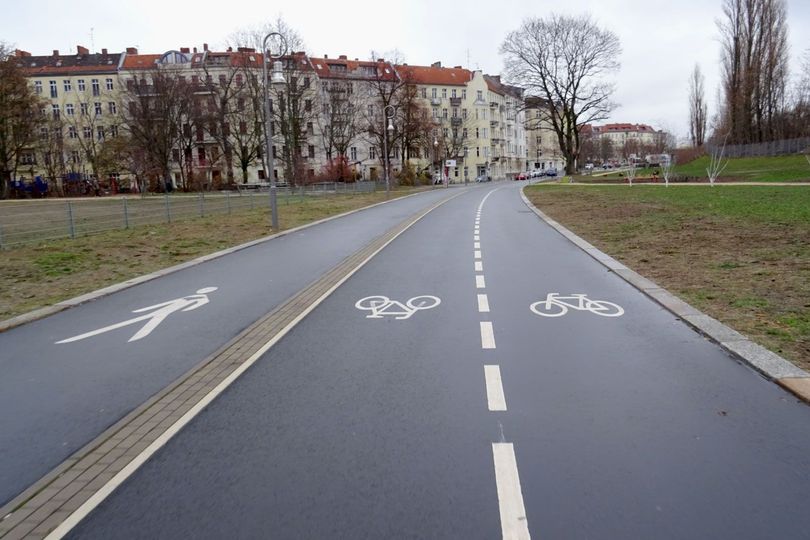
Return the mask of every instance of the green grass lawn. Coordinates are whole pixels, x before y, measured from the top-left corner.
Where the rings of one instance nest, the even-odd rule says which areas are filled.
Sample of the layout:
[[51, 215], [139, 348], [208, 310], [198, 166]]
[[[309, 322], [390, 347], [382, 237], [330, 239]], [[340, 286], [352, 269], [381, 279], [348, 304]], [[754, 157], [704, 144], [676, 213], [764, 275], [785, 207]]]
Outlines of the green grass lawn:
[[[728, 158], [728, 165], [720, 177], [744, 181], [773, 182], [810, 181], [810, 165], [804, 155], [792, 155], [788, 156], [745, 158]], [[700, 177], [707, 178], [706, 169], [709, 165], [710, 159], [707, 155], [690, 162], [675, 167], [675, 173], [683, 176]]]
[[527, 195], [536, 206], [601, 249], [705, 312], [787, 358], [810, 371], [810, 188], [803, 186], [680, 186], [668, 188], [661, 185], [629, 186], [582, 186], [561, 184], [532, 186], [526, 189]]

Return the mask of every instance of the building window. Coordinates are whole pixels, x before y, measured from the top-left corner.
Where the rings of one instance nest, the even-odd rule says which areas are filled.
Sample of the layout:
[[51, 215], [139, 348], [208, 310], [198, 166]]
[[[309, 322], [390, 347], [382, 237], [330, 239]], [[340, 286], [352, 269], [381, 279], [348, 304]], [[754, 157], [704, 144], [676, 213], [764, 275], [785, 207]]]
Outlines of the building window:
[[82, 116], [87, 116], [88, 112], [88, 103], [80, 103], [80, 112]]
[[92, 137], [92, 128], [88, 126], [83, 127], [83, 134], [85, 139], [91, 139]]
[[67, 116], [74, 116], [74, 105], [70, 103], [65, 105], [65, 112]]
[[447, 90], [448, 89], [444, 88], [442, 90], [442, 98], [445, 99], [447, 98]]
[[476, 147], [476, 157], [480, 157], [480, 147]]
[[442, 117], [445, 119], [449, 118], [448, 117], [448, 111], [445, 107], [442, 111]]
[[63, 85], [65, 93], [66, 92], [70, 92], [72, 89], [72, 85], [70, 80], [68, 78], [67, 80], [63, 80]]
[[111, 78], [107, 78], [106, 81], [106, 88], [108, 91], [112, 91], [114, 88], [113, 83], [113, 79]]
[[59, 105], [57, 104], [52, 104], [52, 113], [54, 120], [58, 120], [60, 116], [60, 112]]
[[102, 103], [100, 102], [96, 102], [95, 101], [94, 106], [95, 115], [98, 116], [102, 115]]
[[109, 102], [108, 105], [109, 112], [112, 116], [113, 115], [117, 114], [117, 107], [115, 102]]
[[427, 98], [427, 89], [423, 87], [421, 90], [421, 97], [423, 98]]
[[459, 112], [457, 107], [453, 107], [452, 110], [452, 117], [454, 118], [458, 118], [458, 112]]
[[451, 92], [451, 96], [452, 98], [456, 98], [457, 96], [457, 91], [456, 89], [452, 89]]
[[119, 126], [113, 125], [109, 127], [110, 138], [111, 137], [117, 137], [118, 135], [118, 127]]
[[308, 157], [310, 158], [314, 158], [315, 156], [315, 149], [314, 145], [308, 145]]
[[50, 98], [54, 98], [58, 97], [57, 84], [57, 82], [52, 80], [51, 82], [50, 80]]
[[478, 90], [477, 93], [477, 100], [479, 101], [483, 101], [483, 94], [482, 90]]
[[351, 147], [350, 150], [350, 158], [352, 161], [356, 161], [357, 159], [357, 148], [355, 147]]
[[462, 133], [462, 138], [465, 139], [468, 137], [468, 130], [467, 128], [463, 128]]
[[98, 126], [97, 129], [97, 139], [101, 141], [104, 140], [105, 136], [105, 130], [103, 126]]
[[466, 99], [466, 89], [462, 89], [462, 99]]
[[69, 126], [68, 129], [68, 135], [70, 139], [77, 139], [78, 137], [78, 133], [75, 127], [73, 126]]
[[98, 79], [92, 79], [91, 81], [92, 93], [93, 96], [99, 96], [100, 94], [100, 88]]
[[79, 164], [81, 160], [80, 159], [80, 155], [78, 150], [74, 150], [72, 151], [71, 152], [71, 162], [74, 164]]
[[83, 79], [79, 79], [77, 82], [77, 87], [78, 91], [83, 92], [87, 91], [86, 90], [85, 80]]
[[373, 117], [374, 113], [374, 106], [372, 105], [368, 105], [367, 108], [368, 115], [369, 117]]
[[433, 99], [437, 98], [437, 90], [436, 88], [432, 88], [431, 91], [431, 96]]
[[42, 82], [40, 81], [35, 81], [34, 84], [35, 93], [37, 94], [41, 94], [42, 92]]
[[224, 74], [220, 74], [218, 79], [221, 86], [226, 86], [227, 82], [226, 76]]
[[468, 117], [468, 113], [467, 109], [462, 109], [462, 117], [465, 121]]
[[372, 147], [369, 147], [369, 159], [376, 159], [376, 149], [374, 146], [370, 146]]

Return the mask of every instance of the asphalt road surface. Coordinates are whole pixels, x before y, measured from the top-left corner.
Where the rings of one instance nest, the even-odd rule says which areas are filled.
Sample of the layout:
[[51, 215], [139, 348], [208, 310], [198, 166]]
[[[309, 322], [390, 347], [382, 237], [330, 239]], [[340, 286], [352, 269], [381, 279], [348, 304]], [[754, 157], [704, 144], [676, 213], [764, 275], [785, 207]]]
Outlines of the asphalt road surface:
[[[449, 195], [453, 190], [437, 190], [379, 206], [288, 235], [163, 277], [0, 334], [0, 507], [106, 429], [183, 374], [260, 318], [364, 245], [414, 213]], [[132, 320], [130, 324], [65, 344], [57, 342]], [[196, 291], [217, 287], [201, 296]], [[178, 299], [172, 306], [154, 307]], [[151, 329], [146, 337], [130, 340]], [[156, 309], [132, 313], [151, 306]], [[157, 318], [150, 315], [163, 309]]]
[[[70, 533], [73, 538], [565, 538], [803, 538], [810, 529], [810, 408], [741, 364], [575, 247], [526, 209], [514, 184], [474, 187], [435, 210], [395, 240], [301, 322]], [[89, 327], [80, 323], [59, 337]], [[216, 283], [198, 279], [191, 288]], [[248, 271], [242, 263], [231, 271]]]

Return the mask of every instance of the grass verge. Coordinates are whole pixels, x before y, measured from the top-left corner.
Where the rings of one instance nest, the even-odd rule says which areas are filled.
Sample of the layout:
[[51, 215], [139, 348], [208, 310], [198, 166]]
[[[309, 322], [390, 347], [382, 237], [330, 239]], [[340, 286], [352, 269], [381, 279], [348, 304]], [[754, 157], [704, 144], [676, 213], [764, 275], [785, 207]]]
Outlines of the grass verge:
[[[272, 234], [267, 209], [261, 209], [225, 215], [215, 215], [166, 224], [145, 226], [96, 234], [71, 240], [67, 239], [26, 246], [0, 252], [0, 321], [110, 285]], [[279, 230], [285, 230], [385, 200], [385, 192], [301, 198], [279, 207]], [[392, 193], [392, 198], [410, 194], [413, 190], [402, 189]]]
[[527, 195], [537, 207], [607, 253], [705, 312], [810, 371], [810, 189], [799, 186], [682, 186], [670, 189], [660, 186], [615, 187], [552, 185], [537, 185], [526, 189]]

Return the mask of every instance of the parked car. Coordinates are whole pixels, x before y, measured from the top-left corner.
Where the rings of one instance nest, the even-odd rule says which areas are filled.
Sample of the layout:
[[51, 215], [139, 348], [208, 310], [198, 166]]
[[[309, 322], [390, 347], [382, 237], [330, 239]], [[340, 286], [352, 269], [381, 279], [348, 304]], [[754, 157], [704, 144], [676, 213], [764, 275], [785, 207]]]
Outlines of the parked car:
[[480, 183], [486, 182], [490, 182], [491, 181], [491, 177], [487, 175], [478, 175], [480, 176], [476, 177], [475, 182]]
[[556, 177], [558, 173], [557, 169], [555, 168], [548, 168], [550, 169], [546, 169], [545, 175], [549, 177]]
[[527, 177], [526, 173], [518, 173], [519, 174], [516, 174], [515, 178], [516, 182], [518, 180], [526, 180], [527, 178]]

